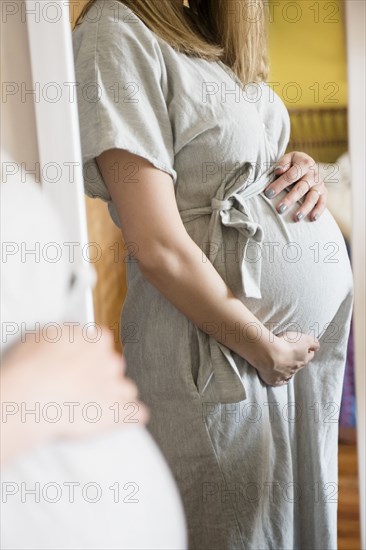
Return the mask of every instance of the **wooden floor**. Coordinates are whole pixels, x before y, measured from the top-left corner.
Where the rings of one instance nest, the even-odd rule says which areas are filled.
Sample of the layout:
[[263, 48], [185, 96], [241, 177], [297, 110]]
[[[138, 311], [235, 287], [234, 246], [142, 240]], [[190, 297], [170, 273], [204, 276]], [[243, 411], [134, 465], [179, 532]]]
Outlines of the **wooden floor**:
[[338, 506], [338, 550], [361, 550], [359, 532], [360, 528], [359, 515], [358, 487], [357, 470], [357, 449], [355, 444], [340, 444], [339, 449], [339, 483]]

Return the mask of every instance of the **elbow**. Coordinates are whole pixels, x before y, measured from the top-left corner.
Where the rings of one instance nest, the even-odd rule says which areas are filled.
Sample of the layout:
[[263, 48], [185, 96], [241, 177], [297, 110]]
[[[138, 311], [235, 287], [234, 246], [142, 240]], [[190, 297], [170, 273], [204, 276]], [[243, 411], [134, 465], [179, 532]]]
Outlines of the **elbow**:
[[183, 255], [176, 250], [162, 247], [151, 249], [149, 253], [144, 254], [139, 257], [139, 266], [142, 273], [146, 280], [159, 289], [167, 287], [171, 281], [176, 280], [183, 271]]

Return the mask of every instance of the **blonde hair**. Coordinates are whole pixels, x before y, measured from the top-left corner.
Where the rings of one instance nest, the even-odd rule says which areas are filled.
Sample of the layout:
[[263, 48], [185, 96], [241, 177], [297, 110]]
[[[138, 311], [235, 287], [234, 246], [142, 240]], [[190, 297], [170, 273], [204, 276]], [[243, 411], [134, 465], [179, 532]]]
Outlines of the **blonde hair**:
[[[244, 85], [250, 82], [266, 81], [269, 73], [267, 48], [267, 8], [262, 0], [186, 0], [186, 5], [175, 0], [117, 0], [131, 9], [144, 23], [148, 28], [178, 51], [190, 56], [194, 56], [213, 61], [220, 60], [230, 68]], [[84, 16], [96, 0], [88, 0], [76, 21], [76, 25], [80, 24]]]

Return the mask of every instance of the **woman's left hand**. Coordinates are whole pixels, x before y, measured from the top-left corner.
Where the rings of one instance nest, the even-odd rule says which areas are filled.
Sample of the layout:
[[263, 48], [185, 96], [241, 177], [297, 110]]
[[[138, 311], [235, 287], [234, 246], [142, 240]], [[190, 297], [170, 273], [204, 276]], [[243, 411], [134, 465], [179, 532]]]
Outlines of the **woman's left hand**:
[[278, 193], [293, 184], [292, 188], [288, 193], [279, 203], [276, 207], [279, 213], [283, 213], [291, 206], [304, 197], [304, 201], [294, 213], [294, 221], [300, 221], [310, 214], [311, 221], [316, 221], [326, 208], [327, 198], [327, 190], [324, 182], [320, 179], [318, 167], [317, 163], [306, 153], [298, 152], [291, 152], [283, 156], [277, 163], [275, 174], [280, 176], [266, 188], [265, 195], [271, 199], [276, 197]]

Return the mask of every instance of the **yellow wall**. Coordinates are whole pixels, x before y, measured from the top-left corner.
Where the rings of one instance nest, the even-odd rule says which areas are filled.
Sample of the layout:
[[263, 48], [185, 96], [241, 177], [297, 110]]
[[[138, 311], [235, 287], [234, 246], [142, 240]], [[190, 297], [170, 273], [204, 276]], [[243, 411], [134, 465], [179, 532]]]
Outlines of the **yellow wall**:
[[270, 12], [269, 44], [270, 48], [270, 63], [271, 67], [269, 81], [279, 83], [273, 86], [288, 107], [305, 107], [317, 105], [319, 107], [338, 107], [347, 105], [346, 59], [345, 48], [344, 21], [344, 8], [342, 0], [269, 0]]
[[72, 10], [70, 4], [70, 11], [72, 27], [73, 27], [76, 19], [80, 13], [85, 4], [86, 4], [87, 0], [74, 0], [72, 4]]

